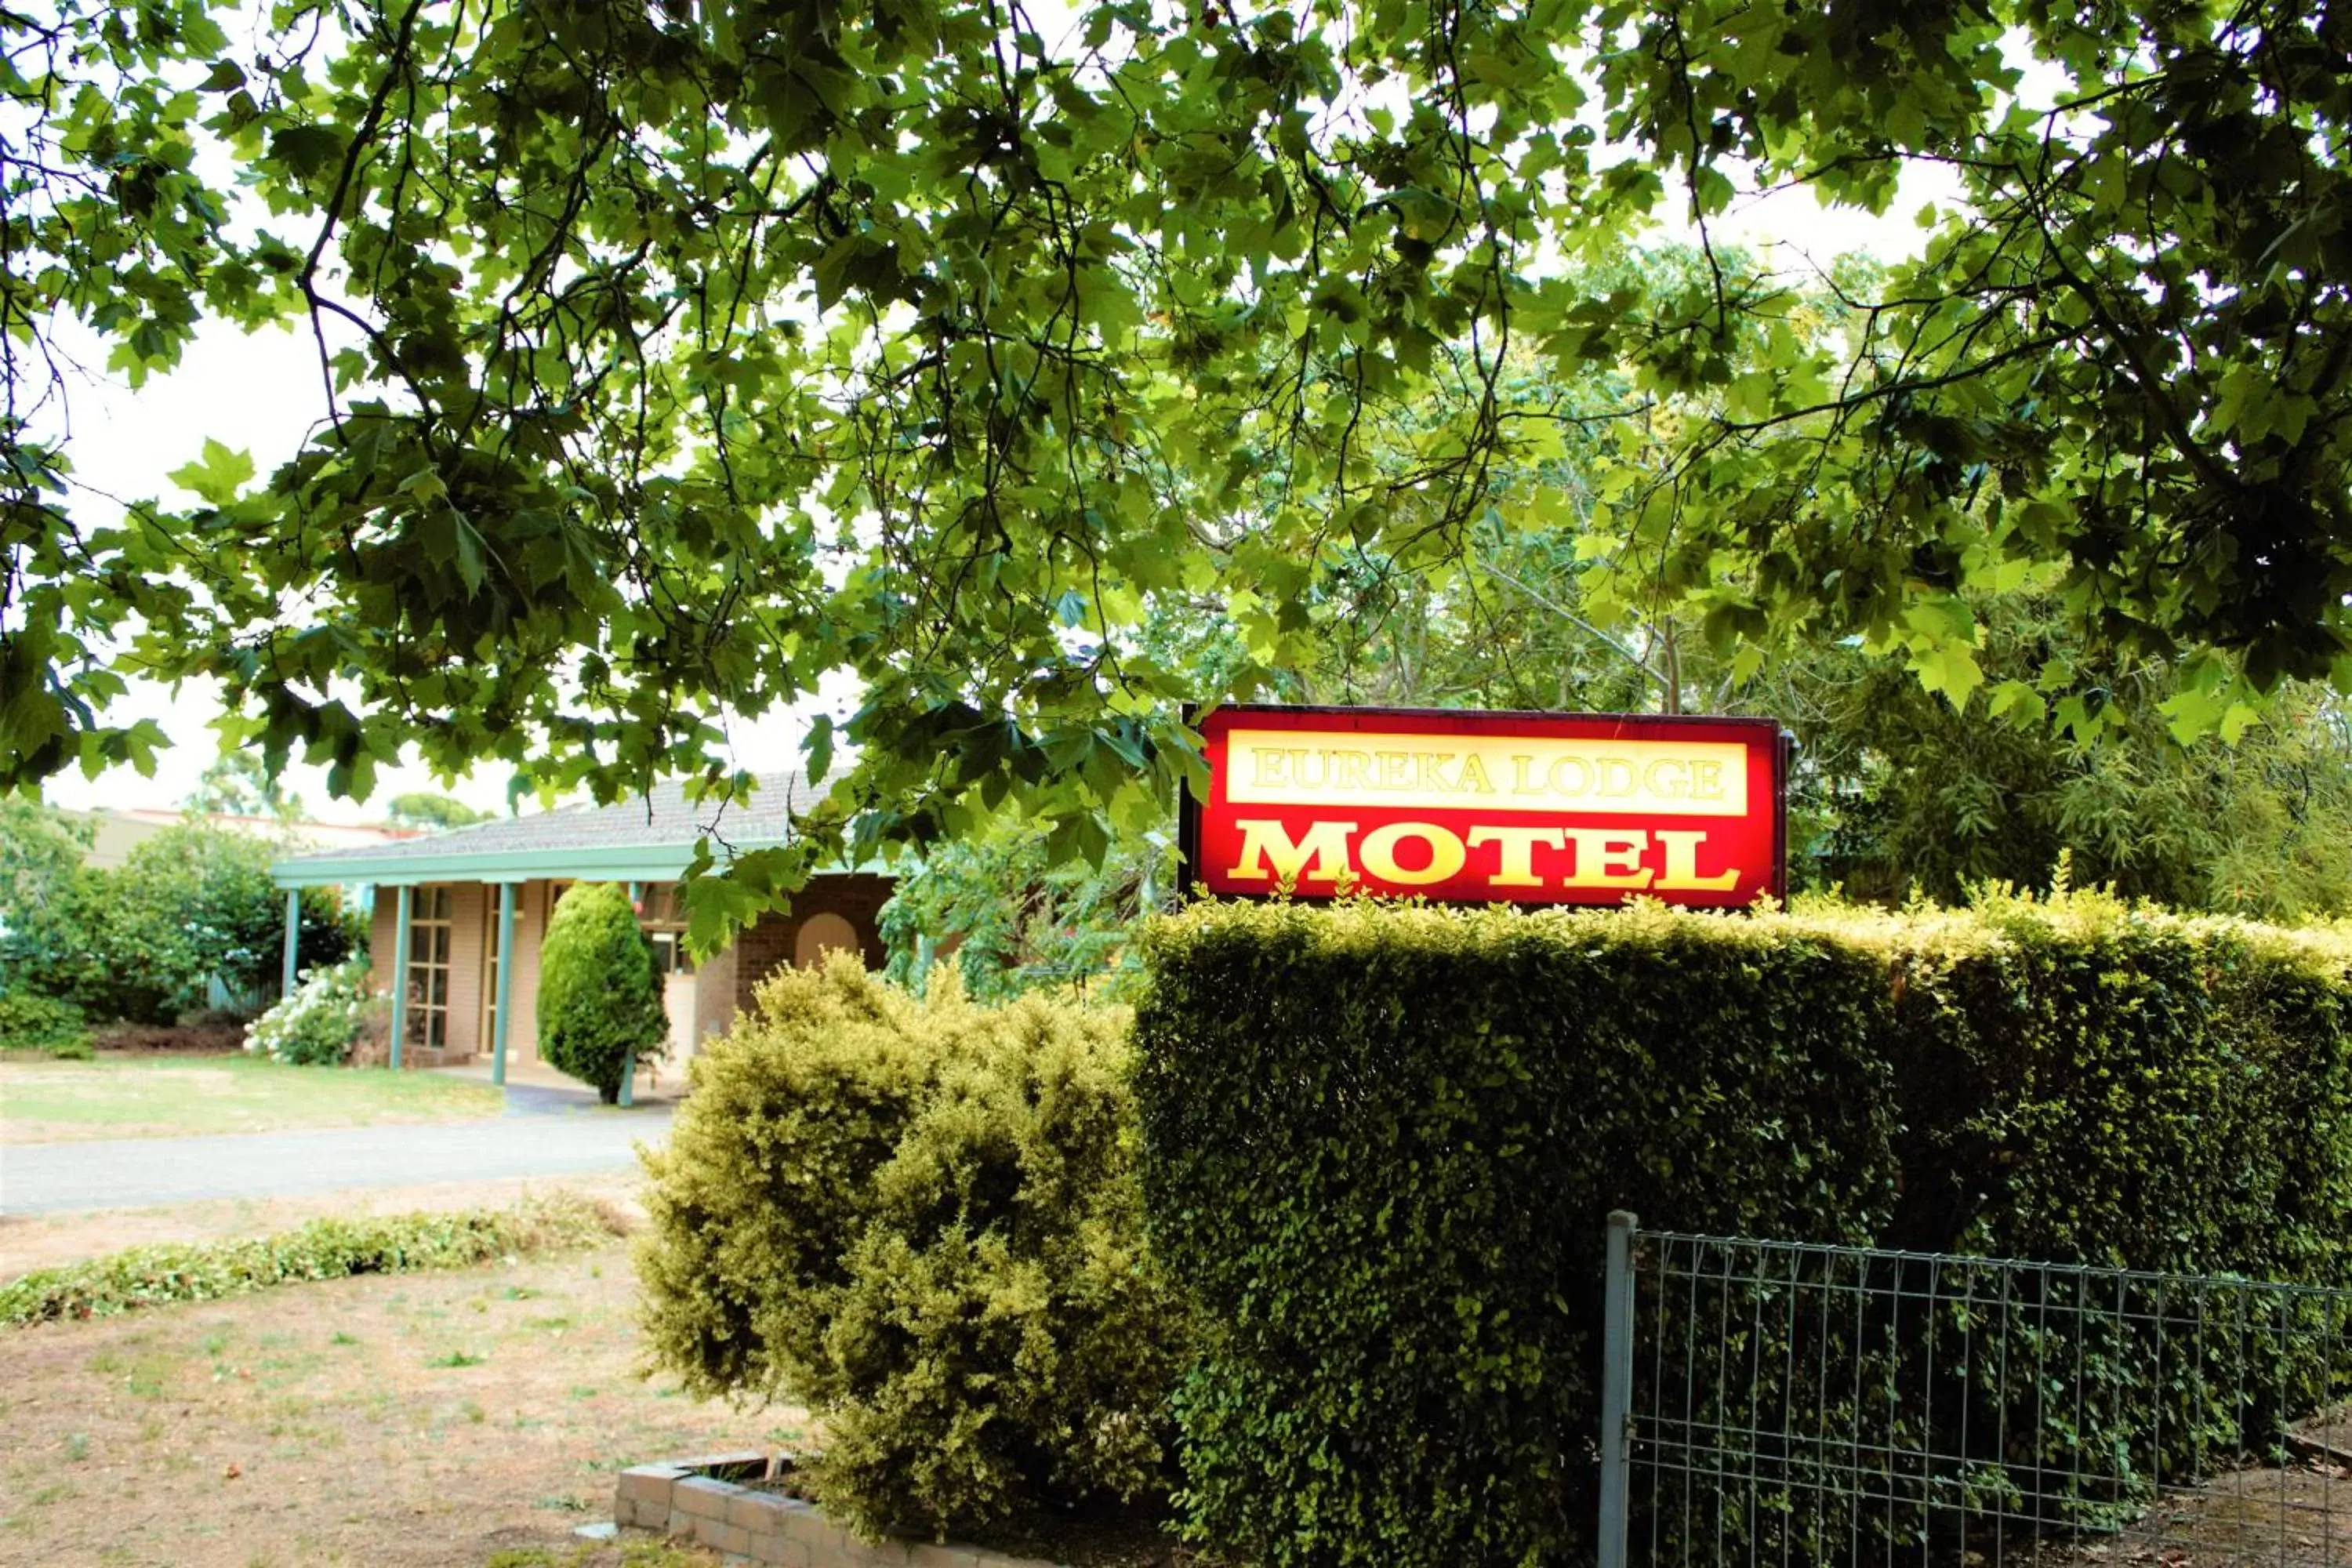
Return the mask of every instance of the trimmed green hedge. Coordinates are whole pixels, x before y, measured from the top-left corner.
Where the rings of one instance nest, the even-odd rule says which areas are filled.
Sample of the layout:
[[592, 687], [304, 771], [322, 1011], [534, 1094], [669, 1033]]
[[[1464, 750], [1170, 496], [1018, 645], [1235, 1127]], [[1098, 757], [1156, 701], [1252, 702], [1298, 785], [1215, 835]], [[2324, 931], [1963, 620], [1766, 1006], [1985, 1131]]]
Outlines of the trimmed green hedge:
[[664, 1054], [670, 1027], [664, 999], [666, 983], [651, 944], [640, 927], [627, 891], [614, 883], [582, 883], [566, 889], [552, 911], [541, 949], [535, 1015], [539, 1048], [548, 1065], [595, 1089], [604, 1103], [614, 1103], [633, 1063], [651, 1062]]
[[[2177, 920], [2079, 895], [2047, 905], [2005, 899], [1971, 914], [1713, 917], [1659, 910], [1529, 915], [1375, 905], [1205, 905], [1155, 925], [1146, 940], [1152, 983], [1137, 1016], [1147, 1205], [1162, 1261], [1198, 1293], [1206, 1350], [1178, 1395], [1192, 1528], [1216, 1546], [1264, 1563], [1554, 1563], [1590, 1552], [1603, 1224], [1610, 1208], [1633, 1208], [1648, 1226], [2342, 1281], [2352, 1276], [2352, 1078], [2346, 942], [2221, 921]], [[2067, 1440], [2111, 1441], [2140, 1406], [2147, 1346], [2105, 1345], [2095, 1360], [2118, 1426]], [[1998, 1463], [2024, 1464], [2054, 1436], [2026, 1419]], [[1839, 1353], [1913, 1364], [1911, 1344], [1840, 1341]], [[2019, 1396], [1981, 1384], [1945, 1406], [1988, 1413]]]

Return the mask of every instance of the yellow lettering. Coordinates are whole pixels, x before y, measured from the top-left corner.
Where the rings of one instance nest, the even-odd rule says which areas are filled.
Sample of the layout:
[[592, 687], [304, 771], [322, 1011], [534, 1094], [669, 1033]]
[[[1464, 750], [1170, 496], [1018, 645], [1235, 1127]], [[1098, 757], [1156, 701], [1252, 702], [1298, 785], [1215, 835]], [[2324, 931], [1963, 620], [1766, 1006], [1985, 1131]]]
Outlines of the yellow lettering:
[[[1444, 880], [1461, 871], [1466, 858], [1462, 839], [1449, 830], [1433, 824], [1401, 822], [1384, 826], [1365, 836], [1358, 850], [1360, 862], [1367, 873], [1383, 880], [1405, 886], [1423, 886]], [[1431, 860], [1426, 868], [1411, 871], [1398, 863], [1394, 853], [1399, 843], [1411, 837], [1428, 844]]]
[[1638, 889], [1648, 887], [1653, 876], [1652, 870], [1638, 864], [1648, 846], [1649, 833], [1639, 830], [1570, 828], [1564, 830], [1575, 851], [1574, 868], [1563, 884], [1571, 888]]
[[1689, 792], [1689, 763], [1673, 759], [1661, 759], [1651, 763], [1646, 771], [1645, 786], [1650, 795], [1665, 799], [1680, 799]]
[[1514, 754], [1511, 758], [1514, 773], [1514, 794], [1529, 795], [1541, 793], [1542, 784], [1533, 777], [1534, 756], [1528, 754]]
[[1635, 792], [1635, 774], [1632, 763], [1625, 758], [1612, 756], [1600, 759], [1601, 795], [1611, 797], [1629, 796]]
[[1495, 887], [1529, 888], [1541, 886], [1541, 880], [1532, 870], [1532, 851], [1537, 845], [1556, 850], [1565, 847], [1564, 831], [1559, 827], [1474, 826], [1467, 841], [1472, 849], [1493, 844], [1499, 846], [1499, 870], [1490, 880]]
[[1724, 794], [1721, 763], [1714, 761], [1699, 761], [1693, 763], [1693, 777], [1692, 793], [1695, 797], [1707, 799], [1721, 799]]
[[1319, 821], [1311, 826], [1303, 838], [1294, 841], [1284, 823], [1271, 819], [1238, 819], [1235, 825], [1244, 835], [1239, 861], [1228, 874], [1235, 881], [1335, 881], [1347, 868], [1347, 839], [1357, 827], [1356, 822]]
[[1707, 836], [1701, 830], [1660, 830], [1653, 835], [1664, 847], [1664, 869], [1656, 885], [1660, 890], [1728, 890], [1737, 886], [1741, 872], [1736, 868], [1712, 877], [1702, 878], [1696, 872], [1696, 850]]
[[1378, 784], [1382, 789], [1401, 789], [1407, 784], [1407, 770], [1410, 764], [1409, 754], [1403, 752], [1381, 752], [1376, 754], [1378, 762]]
[[[1576, 755], [1566, 755], [1556, 760], [1549, 770], [1549, 784], [1553, 792], [1569, 796], [1580, 796], [1590, 792], [1592, 786], [1592, 770], [1588, 763]], [[1570, 782], [1572, 774], [1574, 782]]]
[[1285, 787], [1288, 781], [1285, 775], [1289, 753], [1280, 750], [1261, 747], [1255, 750], [1252, 754], [1255, 764], [1255, 784], [1266, 787]]
[[1495, 793], [1487, 772], [1478, 754], [1473, 752], [1465, 757], [1456, 788], [1461, 792], [1488, 795]]
[[1339, 763], [1336, 787], [1341, 790], [1361, 790], [1367, 787], [1367, 774], [1370, 764], [1370, 756], [1362, 751], [1344, 751], [1337, 753]]

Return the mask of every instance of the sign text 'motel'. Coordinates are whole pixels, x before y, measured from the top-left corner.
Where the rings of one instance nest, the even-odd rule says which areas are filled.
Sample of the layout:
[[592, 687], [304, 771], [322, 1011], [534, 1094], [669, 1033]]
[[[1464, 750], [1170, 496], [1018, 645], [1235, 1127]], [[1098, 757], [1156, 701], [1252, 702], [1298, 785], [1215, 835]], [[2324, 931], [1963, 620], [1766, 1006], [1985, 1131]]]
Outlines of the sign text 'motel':
[[1200, 720], [1210, 775], [1205, 797], [1187, 795], [1183, 818], [1184, 880], [1219, 895], [1270, 893], [1286, 885], [1300, 897], [1329, 896], [1343, 888], [1472, 902], [1612, 904], [1635, 893], [1688, 906], [1737, 907], [1784, 892], [1784, 755], [1777, 722], [1759, 719], [1503, 713], [1415, 710], [1225, 707]]

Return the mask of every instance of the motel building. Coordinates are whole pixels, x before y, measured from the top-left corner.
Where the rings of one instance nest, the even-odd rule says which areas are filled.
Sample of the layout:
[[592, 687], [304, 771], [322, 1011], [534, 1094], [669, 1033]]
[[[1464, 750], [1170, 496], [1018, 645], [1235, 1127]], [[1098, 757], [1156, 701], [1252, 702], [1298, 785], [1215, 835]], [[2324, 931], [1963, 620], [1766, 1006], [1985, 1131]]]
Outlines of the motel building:
[[[301, 889], [330, 885], [369, 897], [373, 989], [393, 1000], [395, 1065], [446, 1067], [488, 1058], [496, 1081], [540, 1064], [534, 1018], [541, 946], [556, 900], [575, 882], [614, 882], [628, 888], [663, 973], [670, 1028], [667, 1058], [652, 1068], [663, 1084], [682, 1084], [687, 1062], [708, 1037], [726, 1031], [760, 981], [783, 964], [812, 966], [835, 949], [858, 952], [871, 968], [886, 960], [877, 919], [894, 884], [878, 868], [819, 873], [794, 897], [789, 915], [765, 914], [729, 947], [698, 965], [687, 954], [677, 888], [715, 806], [688, 801], [675, 781], [622, 805], [565, 808], [390, 843], [296, 856], [272, 865], [273, 880], [288, 893], [287, 988], [293, 987], [291, 927]], [[728, 807], [719, 833], [740, 852], [783, 842], [786, 800], [815, 794], [803, 779], [766, 779], [751, 809]]]

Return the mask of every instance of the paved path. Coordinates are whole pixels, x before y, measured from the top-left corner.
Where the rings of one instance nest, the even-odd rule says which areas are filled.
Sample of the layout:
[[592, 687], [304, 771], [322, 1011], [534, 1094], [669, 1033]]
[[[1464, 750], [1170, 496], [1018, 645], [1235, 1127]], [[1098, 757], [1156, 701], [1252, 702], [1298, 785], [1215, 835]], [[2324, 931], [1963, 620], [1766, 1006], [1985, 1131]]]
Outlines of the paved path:
[[16, 1215], [145, 1206], [205, 1200], [313, 1195], [340, 1189], [576, 1174], [635, 1168], [636, 1142], [661, 1142], [667, 1136], [672, 1107], [657, 1103], [625, 1111], [594, 1107], [593, 1095], [562, 1089], [513, 1089], [505, 1119], [463, 1123], [381, 1125], [218, 1136], [84, 1141], [0, 1147], [0, 1213]]

